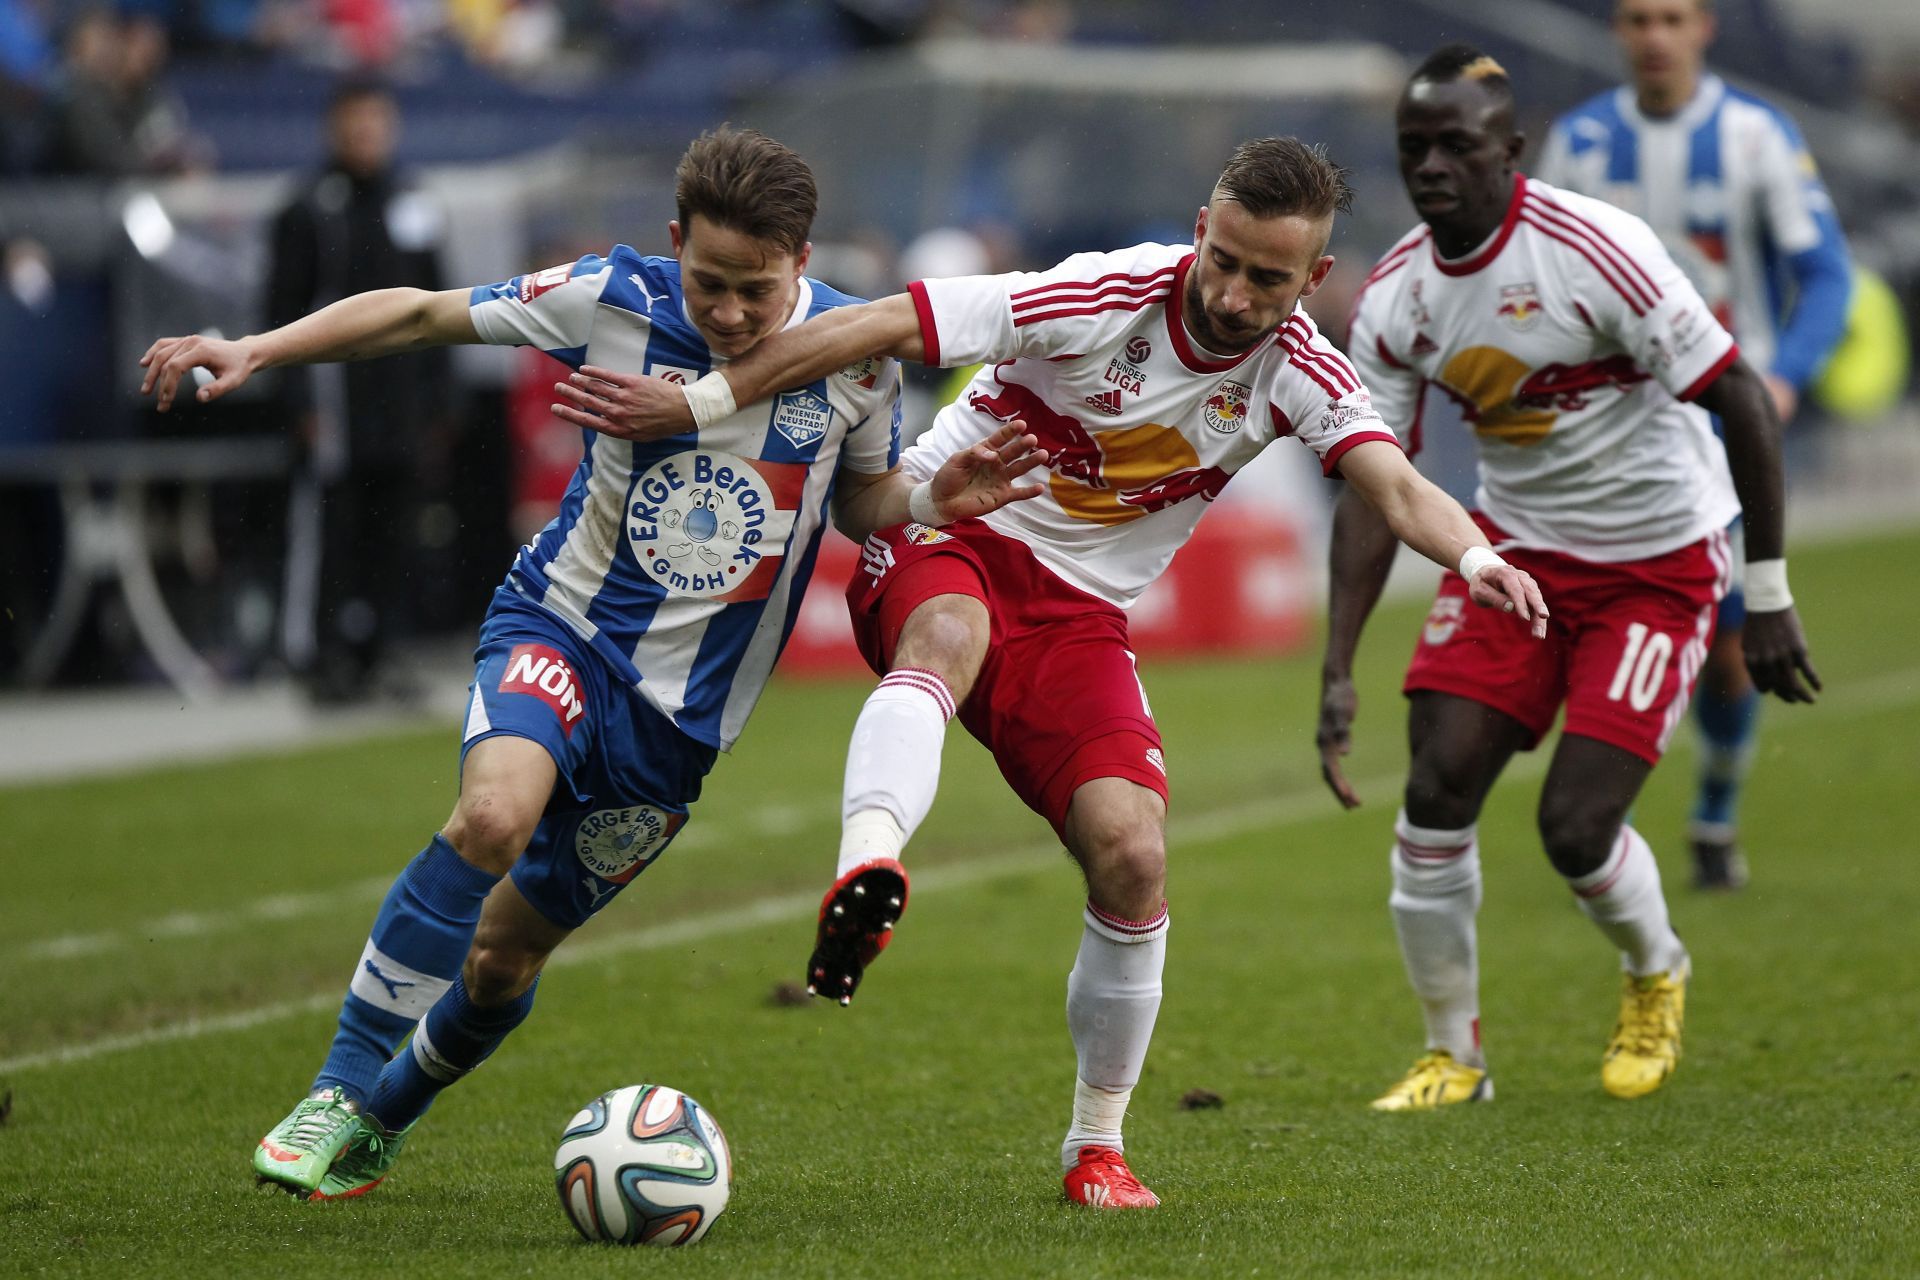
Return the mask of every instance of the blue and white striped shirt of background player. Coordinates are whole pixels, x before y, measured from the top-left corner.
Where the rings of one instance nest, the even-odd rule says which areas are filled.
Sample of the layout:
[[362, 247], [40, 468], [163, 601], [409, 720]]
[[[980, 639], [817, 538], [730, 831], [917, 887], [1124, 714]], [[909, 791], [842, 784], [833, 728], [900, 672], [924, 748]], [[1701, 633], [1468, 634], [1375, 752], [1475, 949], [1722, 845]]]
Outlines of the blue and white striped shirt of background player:
[[1773, 373], [1802, 391], [1818, 373], [1843, 334], [1851, 290], [1849, 254], [1829, 196], [1795, 123], [1776, 107], [1707, 74], [1689, 104], [1668, 118], [1643, 114], [1629, 85], [1601, 93], [1556, 120], [1534, 175], [1548, 183], [1607, 201], [1648, 221], [1756, 369]]
[[[897, 465], [900, 448], [900, 379], [893, 361], [873, 359], [748, 406], [713, 427], [639, 444], [585, 431], [585, 453], [554, 520], [516, 556], [508, 585], [576, 630], [613, 669], [689, 737], [725, 751], [736, 741], [794, 625], [818, 549], [838, 469], [881, 475]], [[621, 246], [608, 253], [471, 290], [470, 307], [475, 329], [488, 344], [536, 346], [572, 367], [583, 364], [692, 382], [723, 362], [712, 354], [685, 310], [678, 263]], [[787, 328], [823, 311], [861, 301], [804, 277]]]

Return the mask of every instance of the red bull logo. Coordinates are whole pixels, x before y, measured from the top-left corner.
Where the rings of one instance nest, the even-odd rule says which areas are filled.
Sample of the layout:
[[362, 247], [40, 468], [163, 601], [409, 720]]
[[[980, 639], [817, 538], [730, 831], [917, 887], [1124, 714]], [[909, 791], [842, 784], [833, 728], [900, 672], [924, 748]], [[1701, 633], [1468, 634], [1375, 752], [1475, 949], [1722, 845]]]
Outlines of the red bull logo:
[[[1225, 485], [1229, 474], [1218, 467], [1202, 467], [1195, 447], [1177, 429], [1154, 422], [1093, 433], [1080, 421], [1051, 409], [1031, 388], [1002, 382], [999, 392], [974, 391], [968, 401], [970, 408], [1006, 423], [1020, 418], [1051, 456], [1049, 491], [1062, 510], [1075, 519], [1103, 525], [1122, 524], [1196, 496], [1211, 501]], [[1239, 388], [1239, 417], [1246, 417], [1245, 388]]]
[[1239, 430], [1247, 417], [1249, 388], [1236, 382], [1227, 382], [1203, 402], [1202, 415], [1208, 427], [1223, 434], [1233, 434]]
[[1501, 303], [1496, 313], [1517, 331], [1530, 330], [1539, 320], [1542, 310], [1535, 285], [1531, 282], [1501, 287]]

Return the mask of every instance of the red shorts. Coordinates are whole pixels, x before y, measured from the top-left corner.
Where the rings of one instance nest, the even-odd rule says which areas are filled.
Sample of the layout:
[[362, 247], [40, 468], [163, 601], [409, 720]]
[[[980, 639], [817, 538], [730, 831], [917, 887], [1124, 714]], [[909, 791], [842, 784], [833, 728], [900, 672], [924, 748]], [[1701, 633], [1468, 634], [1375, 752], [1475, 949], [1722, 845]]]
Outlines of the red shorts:
[[[1566, 732], [1599, 739], [1657, 763], [1682, 718], [1711, 639], [1717, 605], [1729, 585], [1731, 564], [1725, 531], [1717, 531], [1700, 541], [1648, 560], [1601, 564], [1554, 552], [1512, 548], [1501, 554], [1536, 579], [1551, 614], [1548, 636], [1537, 642], [1518, 616], [1473, 605], [1462, 577], [1446, 573], [1415, 650], [1404, 691], [1429, 690], [1466, 697], [1505, 713], [1528, 728], [1534, 746], [1549, 729], [1562, 702], [1566, 703]], [[1508, 536], [1478, 512], [1474, 517], [1496, 547]]]
[[964, 520], [937, 530], [911, 523], [883, 529], [868, 539], [847, 593], [858, 648], [877, 673], [889, 670], [901, 629], [913, 609], [936, 595], [963, 594], [983, 601], [990, 616], [990, 642], [981, 670], [958, 714], [965, 727], [990, 750], [1011, 788], [1064, 838], [1065, 818], [1075, 789], [1096, 778], [1121, 777], [1168, 797], [1162, 743], [1128, 644], [1126, 617], [1122, 610], [1068, 584], [1042, 565], [1022, 542], [1000, 535], [978, 520]]

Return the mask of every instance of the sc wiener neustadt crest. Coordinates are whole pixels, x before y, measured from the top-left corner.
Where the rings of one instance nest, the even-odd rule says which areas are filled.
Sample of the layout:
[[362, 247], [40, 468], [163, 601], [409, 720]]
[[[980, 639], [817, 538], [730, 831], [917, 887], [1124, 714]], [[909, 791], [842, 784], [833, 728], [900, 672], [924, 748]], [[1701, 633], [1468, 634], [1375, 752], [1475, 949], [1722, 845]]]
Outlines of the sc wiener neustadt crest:
[[625, 530], [636, 559], [650, 577], [677, 595], [706, 598], [722, 595], [741, 584], [761, 561], [765, 525], [779, 508], [767, 481], [750, 462], [724, 450], [688, 450], [655, 463], [636, 482], [630, 494]]

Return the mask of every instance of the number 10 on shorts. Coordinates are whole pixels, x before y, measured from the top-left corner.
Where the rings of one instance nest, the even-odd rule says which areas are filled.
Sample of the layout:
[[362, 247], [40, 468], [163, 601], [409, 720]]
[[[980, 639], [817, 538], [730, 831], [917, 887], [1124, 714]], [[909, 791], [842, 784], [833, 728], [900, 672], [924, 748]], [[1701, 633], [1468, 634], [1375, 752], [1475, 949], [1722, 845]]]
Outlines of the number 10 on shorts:
[[1629, 624], [1626, 645], [1619, 665], [1607, 693], [1608, 701], [1619, 702], [1624, 697], [1635, 712], [1647, 711], [1658, 695], [1673, 651], [1673, 642], [1666, 633], [1653, 632], [1644, 623]]

